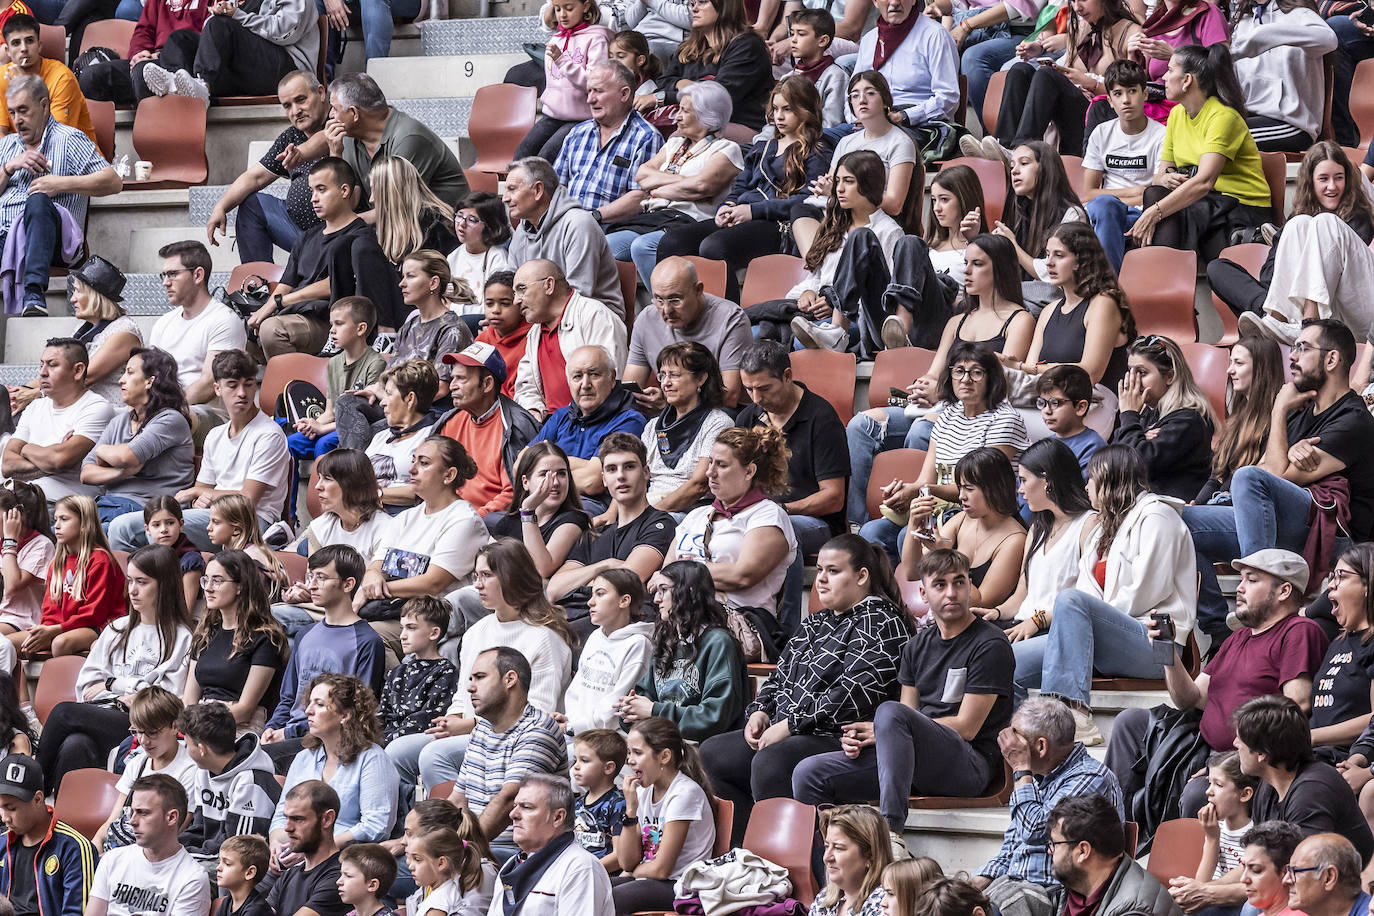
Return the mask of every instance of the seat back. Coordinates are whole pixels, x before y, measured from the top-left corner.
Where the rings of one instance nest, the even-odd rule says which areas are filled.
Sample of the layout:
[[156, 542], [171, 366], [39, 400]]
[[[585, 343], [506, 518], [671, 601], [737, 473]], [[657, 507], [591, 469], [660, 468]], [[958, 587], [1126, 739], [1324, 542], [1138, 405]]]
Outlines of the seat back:
[[[57, 656], [44, 661], [33, 699], [34, 712], [41, 723], [45, 723], [53, 708], [62, 702], [79, 700], [76, 690], [77, 680], [85, 658], [81, 656]], [[108, 806], [104, 813], [108, 814]]]
[[262, 277], [270, 284], [276, 285], [280, 280], [284, 272], [284, 267], [270, 262], [246, 262], [235, 266], [231, 271], [229, 279], [226, 284], [226, 291], [231, 293], [239, 291], [247, 279], [254, 276]]
[[989, 227], [1002, 218], [1010, 192], [1010, 183], [1009, 172], [1005, 164], [975, 157], [963, 157], [946, 161], [942, 168], [947, 168], [954, 165], [965, 165], [972, 169], [978, 176], [982, 187], [984, 200], [983, 213]]
[[733, 827], [734, 803], [729, 800], [716, 798], [712, 799], [714, 809], [714, 819], [716, 836], [712, 852], [713, 858], [723, 855], [730, 850]]
[[792, 883], [794, 896], [808, 908], [812, 903], [818, 891], [811, 867], [812, 844], [817, 830], [817, 812], [816, 807], [784, 797], [759, 800], [752, 809], [743, 840], [743, 847], [761, 857], [787, 869]]
[[88, 839], [93, 839], [96, 833], [105, 822], [119, 795], [116, 787], [119, 777], [115, 774], [99, 768], [80, 768], [66, 772], [59, 786], [54, 806], [56, 816]]
[[917, 480], [926, 459], [926, 452], [918, 449], [900, 448], [880, 452], [876, 455], [866, 489], [866, 506], [870, 518], [880, 517], [881, 494], [882, 488], [894, 478], [909, 481]]
[[140, 102], [136, 111], [132, 133], [133, 145], [139, 159], [151, 161], [154, 165], [151, 183], [163, 186], [189, 186], [204, 184], [208, 175], [208, 161], [206, 155], [206, 106], [198, 99], [173, 95], [149, 97]]
[[1350, 113], [1359, 131], [1360, 147], [1368, 147], [1374, 139], [1374, 59], [1360, 61], [1355, 68], [1349, 99]]
[[1123, 824], [1123, 837], [1125, 848], [1130, 856], [1134, 859], [1139, 843], [1139, 825], [1133, 821], [1125, 821]]
[[1219, 421], [1225, 418], [1228, 380], [1227, 372], [1229, 365], [1229, 351], [1224, 348], [1196, 342], [1181, 342], [1180, 346], [1189, 368], [1198, 384], [1207, 395]]
[[1273, 220], [1276, 225], [1282, 225], [1285, 219], [1286, 199], [1286, 182], [1287, 160], [1282, 152], [1260, 152], [1264, 177], [1269, 185]]
[[794, 379], [803, 383], [816, 394], [826, 399], [835, 409], [842, 423], [847, 424], [853, 415], [854, 391], [856, 386], [857, 362], [855, 354], [816, 349], [791, 352], [791, 363]]
[[282, 564], [290, 583], [295, 584], [303, 584], [308, 571], [308, 559], [295, 551], [273, 551], [277, 559]]
[[63, 26], [55, 25], [40, 24], [40, 51], [42, 57], [62, 62], [66, 60], [66, 31]]
[[705, 292], [723, 298], [726, 294], [728, 267], [724, 261], [689, 255], [684, 258], [694, 265], [698, 275], [698, 279], [703, 285]]
[[1153, 245], [1127, 251], [1120, 273], [1120, 283], [1127, 296], [1140, 333], [1167, 336], [1180, 343], [1198, 339], [1194, 310], [1197, 253]]
[[1199, 821], [1195, 818], [1180, 818], [1162, 822], [1155, 831], [1147, 868], [1148, 872], [1167, 888], [1171, 879], [1177, 877], [1194, 878], [1202, 858], [1205, 835]]
[[503, 173], [508, 170], [520, 142], [534, 124], [536, 109], [536, 92], [535, 88], [506, 84], [496, 84], [480, 87], [474, 95], [468, 126], [469, 137], [477, 153], [477, 160], [470, 168], [474, 170]]
[[1000, 110], [1006, 78], [1006, 71], [999, 71], [992, 74], [988, 82], [981, 112], [982, 121], [986, 133], [990, 135], [995, 132], [997, 120]]
[[880, 351], [876, 354], [869, 384], [869, 407], [876, 408], [887, 406], [890, 388], [905, 389], [916, 379], [924, 375], [929, 369], [936, 355], [935, 351], [916, 347]]
[[1085, 171], [1082, 157], [1066, 155], [1061, 157], [1071, 186], [1077, 194], [1081, 196], [1083, 192], [1084, 176]]
[[84, 29], [80, 49], [82, 53], [94, 47], [105, 47], [118, 53], [121, 58], [127, 59], [128, 51], [136, 24], [132, 21], [116, 18], [110, 18], [89, 23]]
[[[1252, 276], [1258, 279], [1271, 247], [1257, 242], [1228, 247], [1219, 252], [1219, 258], [1224, 258], [1243, 268]], [[1235, 343], [1239, 338], [1237, 315], [1213, 292], [1211, 298], [1223, 328], [1223, 334], [1218, 342], [1219, 346], [1228, 346]]]
[[115, 106], [113, 102], [109, 101], [87, 100], [87, 106], [96, 135], [97, 146], [103, 156], [109, 161], [113, 161], [115, 150]]
[[289, 381], [298, 380], [309, 382], [324, 392], [327, 386], [326, 373], [327, 359], [304, 353], [288, 353], [275, 356], [268, 360], [259, 392], [259, 405], [265, 413], [271, 414], [278, 399]]
[[773, 254], [753, 259], [747, 269], [741, 293], [741, 306], [745, 308], [755, 304], [783, 298], [807, 274], [802, 258], [784, 254]]

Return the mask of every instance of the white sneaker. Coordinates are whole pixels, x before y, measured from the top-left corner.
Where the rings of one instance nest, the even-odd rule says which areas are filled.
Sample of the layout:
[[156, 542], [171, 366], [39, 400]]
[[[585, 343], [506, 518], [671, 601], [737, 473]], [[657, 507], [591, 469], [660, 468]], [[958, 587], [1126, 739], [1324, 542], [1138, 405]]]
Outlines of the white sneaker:
[[1081, 742], [1085, 746], [1096, 746], [1104, 743], [1104, 738], [1093, 720], [1089, 710], [1083, 708], [1071, 706], [1071, 711], [1075, 724], [1075, 741]]
[[848, 342], [848, 333], [845, 329], [830, 325], [815, 324], [802, 316], [795, 316], [790, 325], [794, 335], [807, 349], [825, 349], [843, 352]]
[[995, 136], [990, 135], [983, 138], [980, 144], [980, 150], [983, 157], [995, 161], [1005, 161], [1010, 158], [1008, 150], [1002, 146]]
[[27, 704], [21, 707], [21, 711], [24, 715], [30, 728], [32, 735], [36, 738], [41, 737], [42, 725], [38, 719], [35, 710], [31, 704]]
[[1267, 312], [1261, 315], [1251, 312], [1243, 312], [1237, 319], [1239, 333], [1243, 336], [1248, 333], [1272, 339], [1290, 347], [1294, 345], [1301, 330], [1300, 325], [1286, 322]]
[[198, 99], [208, 106], [210, 102], [210, 94], [208, 86], [204, 80], [194, 76], [184, 69], [179, 69], [172, 76], [174, 93], [181, 96]]
[[142, 70], [143, 79], [151, 92], [160, 97], [165, 96], [174, 92], [174, 77], [172, 73], [154, 63], [149, 63]]
[[969, 134], [965, 134], [959, 138], [959, 148], [961, 153], [966, 157], [977, 158], [981, 158], [983, 155], [979, 139]]
[[[885, 319], [881, 329], [881, 339], [886, 349], [897, 349], [911, 346], [908, 334], [900, 319], [895, 315], [889, 315]], [[967, 136], [960, 139], [968, 139]]]

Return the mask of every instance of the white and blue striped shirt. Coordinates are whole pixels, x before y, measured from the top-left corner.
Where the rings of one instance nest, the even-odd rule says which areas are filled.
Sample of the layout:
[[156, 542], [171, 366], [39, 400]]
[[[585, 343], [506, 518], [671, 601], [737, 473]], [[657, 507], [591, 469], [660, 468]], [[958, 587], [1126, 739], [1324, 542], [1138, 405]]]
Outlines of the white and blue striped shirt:
[[[92, 174], [110, 166], [94, 143], [80, 130], [60, 123], [50, 116], [37, 150], [49, 160], [52, 176], [82, 176]], [[28, 169], [19, 169], [8, 180], [0, 197], [0, 234], [5, 233], [24, 212], [30, 183], [38, 176]], [[52, 202], [65, 208], [79, 225], [84, 225], [89, 198], [83, 194], [63, 193], [55, 196]], [[25, 143], [18, 133], [13, 132], [0, 139], [0, 162], [7, 162], [25, 151]]]

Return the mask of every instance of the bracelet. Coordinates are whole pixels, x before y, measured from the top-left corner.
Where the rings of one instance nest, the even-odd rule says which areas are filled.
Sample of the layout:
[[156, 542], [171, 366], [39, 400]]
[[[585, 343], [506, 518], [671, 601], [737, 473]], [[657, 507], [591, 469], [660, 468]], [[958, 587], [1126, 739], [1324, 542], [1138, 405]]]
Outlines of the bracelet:
[[1042, 632], [1048, 629], [1049, 624], [1046, 612], [1042, 609], [1034, 611], [1030, 619], [1037, 629]]
[[0, 541], [0, 548], [7, 547], [11, 547], [18, 548], [18, 540], [13, 538], [5, 538]]
[[522, 522], [535, 522], [537, 519], [535, 510], [527, 510], [522, 508], [520, 511], [520, 517]]

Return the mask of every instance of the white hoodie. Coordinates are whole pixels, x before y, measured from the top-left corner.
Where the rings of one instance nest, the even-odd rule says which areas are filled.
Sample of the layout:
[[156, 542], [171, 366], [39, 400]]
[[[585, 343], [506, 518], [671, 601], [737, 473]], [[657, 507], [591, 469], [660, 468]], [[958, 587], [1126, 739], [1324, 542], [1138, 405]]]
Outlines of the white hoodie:
[[633, 622], [608, 635], [599, 627], [588, 638], [580, 658], [578, 670], [565, 696], [565, 709], [568, 719], [568, 731], [573, 734], [596, 728], [618, 728], [618, 716], [613, 707], [614, 702], [627, 695], [652, 662], [651, 623]]

